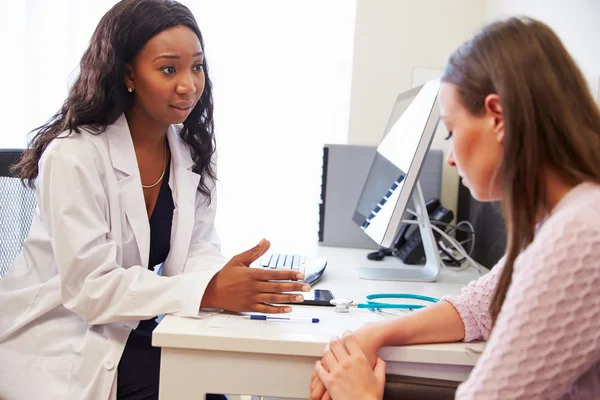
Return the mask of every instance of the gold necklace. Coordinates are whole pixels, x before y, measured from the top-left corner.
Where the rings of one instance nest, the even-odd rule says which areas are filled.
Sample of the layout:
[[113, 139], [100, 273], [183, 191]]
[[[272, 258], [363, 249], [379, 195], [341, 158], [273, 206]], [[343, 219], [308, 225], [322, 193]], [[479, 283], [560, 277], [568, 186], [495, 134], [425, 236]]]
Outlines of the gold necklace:
[[167, 140], [165, 137], [165, 147], [163, 169], [162, 173], [159, 178], [154, 184], [150, 185], [143, 185], [142, 183], [142, 188], [145, 189], [149, 189], [154, 187], [160, 183], [163, 179], [166, 171], [167, 155]]

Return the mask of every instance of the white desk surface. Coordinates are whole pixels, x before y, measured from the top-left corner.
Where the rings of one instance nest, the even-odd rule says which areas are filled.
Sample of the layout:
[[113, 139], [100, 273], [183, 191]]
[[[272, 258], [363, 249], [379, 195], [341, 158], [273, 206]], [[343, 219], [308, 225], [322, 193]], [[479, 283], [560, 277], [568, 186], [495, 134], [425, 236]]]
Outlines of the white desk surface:
[[[325, 344], [330, 341], [332, 328], [339, 329], [340, 333], [348, 328], [355, 329], [368, 321], [386, 319], [392, 317], [353, 307], [348, 314], [335, 313], [332, 307], [299, 306], [295, 305], [292, 314], [320, 318], [322, 322], [309, 327], [302, 327], [301, 333], [294, 333], [293, 328], [237, 330], [215, 326], [215, 317], [192, 319], [166, 316], [155, 330], [153, 336], [153, 345], [162, 347], [163, 361], [161, 372], [161, 397], [187, 398], [183, 386], [187, 375], [179, 371], [174, 376], [178, 363], [188, 369], [207, 365], [209, 358], [214, 372], [221, 368], [216, 364], [223, 363], [224, 371], [230, 371], [238, 365], [245, 365], [246, 377], [241, 380], [202, 379], [202, 384], [194, 377], [194, 394], [198, 395], [198, 390], [210, 393], [245, 394], [293, 397], [306, 397], [308, 388], [308, 377], [314, 361], [321, 357]], [[379, 293], [414, 293], [438, 298], [450, 294], [458, 294], [463, 286], [479, 276], [473, 268], [459, 273], [443, 269], [436, 283], [362, 280], [358, 276], [355, 268], [369, 266], [398, 266], [398, 259], [388, 258], [380, 262], [366, 260], [368, 250], [327, 247], [318, 247], [314, 253], [328, 257], [328, 264], [323, 279], [314, 287], [333, 291], [335, 298], [352, 298], [355, 302], [364, 302], [366, 294]], [[382, 348], [380, 355], [386, 362], [388, 374], [408, 375], [460, 381], [465, 380], [483, 348], [483, 343], [452, 343], [448, 344], [420, 345]], [[279, 384], [260, 382], [260, 372], [252, 378], [248, 375], [248, 365], [263, 363], [266, 371], [270, 368], [292, 368], [297, 365], [297, 372], [291, 372], [298, 382], [291, 379], [286, 385], [280, 376]], [[263, 370], [263, 365], [256, 365], [259, 370]], [[263, 321], [247, 321], [258, 324]], [[276, 322], [270, 324], [289, 324]]]

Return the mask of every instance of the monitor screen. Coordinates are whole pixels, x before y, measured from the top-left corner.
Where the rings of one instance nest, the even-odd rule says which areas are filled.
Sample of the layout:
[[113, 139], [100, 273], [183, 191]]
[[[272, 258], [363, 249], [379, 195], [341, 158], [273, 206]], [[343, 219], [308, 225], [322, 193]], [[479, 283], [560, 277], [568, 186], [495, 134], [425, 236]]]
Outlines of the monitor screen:
[[353, 219], [375, 242], [386, 247], [391, 247], [406, 208], [418, 179], [421, 168], [435, 132], [439, 118], [439, 111], [437, 103], [437, 94], [439, 87], [439, 79], [428, 82], [424, 85], [399, 95], [393, 109], [386, 129], [386, 133], [379, 145], [356, 208]]

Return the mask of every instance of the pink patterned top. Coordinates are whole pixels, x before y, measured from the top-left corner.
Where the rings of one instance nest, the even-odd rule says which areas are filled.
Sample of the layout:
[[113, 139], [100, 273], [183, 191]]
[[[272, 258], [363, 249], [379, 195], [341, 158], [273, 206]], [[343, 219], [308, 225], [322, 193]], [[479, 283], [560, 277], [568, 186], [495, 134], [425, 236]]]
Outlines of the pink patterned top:
[[456, 395], [456, 399], [600, 399], [600, 185], [584, 183], [571, 190], [559, 203], [537, 232], [534, 241], [520, 254], [515, 263], [512, 282], [494, 329], [490, 334], [491, 320], [488, 310], [493, 292], [503, 266], [503, 259], [486, 275], [464, 287], [461, 295], [445, 297], [457, 310], [465, 326], [465, 341], [487, 339], [485, 349], [467, 381], [460, 385]]

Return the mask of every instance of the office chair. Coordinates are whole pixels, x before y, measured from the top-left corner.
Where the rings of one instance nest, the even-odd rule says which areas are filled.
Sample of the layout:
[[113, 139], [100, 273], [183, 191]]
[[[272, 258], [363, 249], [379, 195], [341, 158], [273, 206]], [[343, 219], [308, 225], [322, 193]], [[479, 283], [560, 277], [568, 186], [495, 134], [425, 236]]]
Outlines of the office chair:
[[30, 227], [32, 218], [36, 207], [36, 203], [34, 191], [28, 187], [23, 186], [19, 179], [13, 176], [10, 172], [10, 167], [18, 161], [24, 150], [11, 149], [11, 150], [0, 149], [0, 280], [10, 267], [16, 257], [20, 253], [24, 241], [27, 237]]

